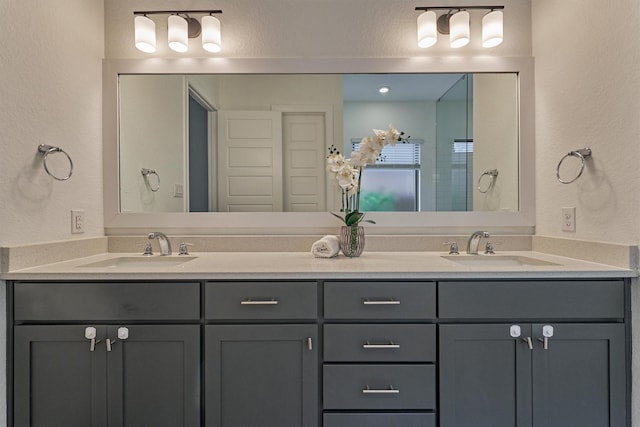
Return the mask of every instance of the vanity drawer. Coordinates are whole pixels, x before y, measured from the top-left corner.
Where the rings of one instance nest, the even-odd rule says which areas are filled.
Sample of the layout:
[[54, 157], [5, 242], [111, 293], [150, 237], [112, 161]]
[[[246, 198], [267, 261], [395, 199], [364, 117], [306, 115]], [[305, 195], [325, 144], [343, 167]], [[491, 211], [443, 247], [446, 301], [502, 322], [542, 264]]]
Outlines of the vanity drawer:
[[147, 320], [196, 320], [200, 318], [200, 284], [196, 282], [173, 282], [167, 283], [125, 282], [57, 283], [17, 282], [14, 286], [14, 317], [18, 321], [108, 321]]
[[324, 360], [330, 362], [431, 362], [436, 360], [436, 332], [435, 325], [377, 325], [336, 325], [326, 324], [324, 328]]
[[400, 320], [415, 319], [431, 319], [436, 317], [436, 288], [434, 282], [326, 282], [324, 286], [324, 305], [325, 319], [340, 319], [385, 320], [396, 319]]
[[436, 427], [436, 416], [432, 413], [325, 413], [323, 416], [323, 427], [352, 427], [356, 426], [377, 427]]
[[207, 282], [205, 289], [205, 315], [207, 319], [222, 320], [293, 320], [304, 319], [315, 320], [317, 316], [317, 282]]
[[323, 384], [324, 408], [330, 410], [428, 410], [435, 409], [436, 394], [435, 365], [388, 365], [323, 365]]
[[622, 280], [601, 280], [597, 281], [533, 281], [439, 282], [439, 317], [445, 319], [451, 318], [460, 319], [562, 319], [568, 318], [601, 319], [615, 319], [624, 317], [624, 289]]

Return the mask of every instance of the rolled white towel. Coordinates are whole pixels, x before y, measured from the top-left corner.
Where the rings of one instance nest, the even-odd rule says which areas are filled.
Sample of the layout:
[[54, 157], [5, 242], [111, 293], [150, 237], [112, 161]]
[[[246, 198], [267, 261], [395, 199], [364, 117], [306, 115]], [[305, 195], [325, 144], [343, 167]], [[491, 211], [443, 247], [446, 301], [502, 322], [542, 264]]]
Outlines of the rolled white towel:
[[315, 257], [322, 258], [329, 258], [337, 256], [340, 250], [339, 245], [339, 240], [337, 236], [331, 235], [327, 235], [312, 244], [311, 252]]

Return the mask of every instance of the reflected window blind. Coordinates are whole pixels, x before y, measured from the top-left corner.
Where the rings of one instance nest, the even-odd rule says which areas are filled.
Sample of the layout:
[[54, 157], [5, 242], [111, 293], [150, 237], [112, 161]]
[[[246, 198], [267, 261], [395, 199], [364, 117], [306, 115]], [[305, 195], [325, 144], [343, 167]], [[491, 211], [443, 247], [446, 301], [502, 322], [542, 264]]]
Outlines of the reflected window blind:
[[[420, 168], [420, 142], [412, 142], [410, 141], [405, 143], [398, 143], [394, 146], [387, 145], [383, 149], [380, 156], [375, 165], [371, 165], [367, 167], [375, 166], [384, 167], [401, 166], [405, 168]], [[360, 144], [359, 139], [357, 143], [352, 141], [352, 150], [354, 151], [358, 149]]]

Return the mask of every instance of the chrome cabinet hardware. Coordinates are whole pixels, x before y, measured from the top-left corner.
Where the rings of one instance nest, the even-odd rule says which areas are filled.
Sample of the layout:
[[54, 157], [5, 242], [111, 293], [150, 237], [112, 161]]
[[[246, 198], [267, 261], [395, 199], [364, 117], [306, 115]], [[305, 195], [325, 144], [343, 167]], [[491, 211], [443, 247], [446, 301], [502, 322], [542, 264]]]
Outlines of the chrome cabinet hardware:
[[394, 298], [383, 300], [376, 300], [368, 299], [368, 298], [363, 300], [363, 304], [366, 305], [400, 305], [400, 300], [392, 299]]
[[543, 336], [542, 338], [538, 338], [538, 341], [542, 343], [543, 344], [543, 348], [544, 350], [548, 350], [549, 344], [549, 338], [553, 337], [554, 333], [554, 329], [553, 326], [549, 325], [544, 325], [543, 328]]
[[532, 338], [531, 337], [527, 337], [522, 339], [522, 341], [528, 345], [529, 350], [533, 350], [534, 349], [533, 344]]
[[399, 349], [400, 345], [395, 343], [391, 341], [390, 340], [388, 344], [373, 344], [368, 341], [367, 341], [361, 346], [365, 349]]
[[94, 352], [96, 344], [100, 342], [102, 340], [97, 340], [97, 332], [95, 327], [87, 327], [85, 330], [85, 338], [90, 340], [90, 352]]
[[[127, 327], [120, 327], [117, 331], [117, 336], [119, 340], [124, 341], [125, 340], [129, 338], [129, 331]], [[107, 338], [106, 341], [107, 352], [111, 352], [112, 351], [112, 347], [118, 340], [116, 339], [111, 339]]]
[[400, 390], [390, 385], [389, 388], [385, 389], [371, 389], [368, 385], [367, 388], [362, 390], [363, 395], [364, 394], [399, 394]]
[[313, 342], [311, 337], [308, 337], [307, 340], [307, 346], [309, 351], [312, 351], [313, 349]]
[[510, 336], [514, 338], [517, 338], [521, 336], [521, 327], [518, 325], [512, 325], [510, 328]]
[[245, 299], [240, 302], [241, 305], [278, 305], [279, 301], [276, 299], [265, 299], [259, 300], [249, 299]]

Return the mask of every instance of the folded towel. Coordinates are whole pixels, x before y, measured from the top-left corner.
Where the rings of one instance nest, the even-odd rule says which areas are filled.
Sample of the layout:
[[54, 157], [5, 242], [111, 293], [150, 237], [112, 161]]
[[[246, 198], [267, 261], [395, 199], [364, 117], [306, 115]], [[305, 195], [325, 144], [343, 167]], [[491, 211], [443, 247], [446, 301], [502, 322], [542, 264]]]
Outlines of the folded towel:
[[321, 258], [329, 258], [337, 256], [340, 250], [339, 245], [339, 241], [338, 237], [331, 235], [327, 235], [315, 242], [314, 242], [311, 249], [311, 253], [316, 257]]

